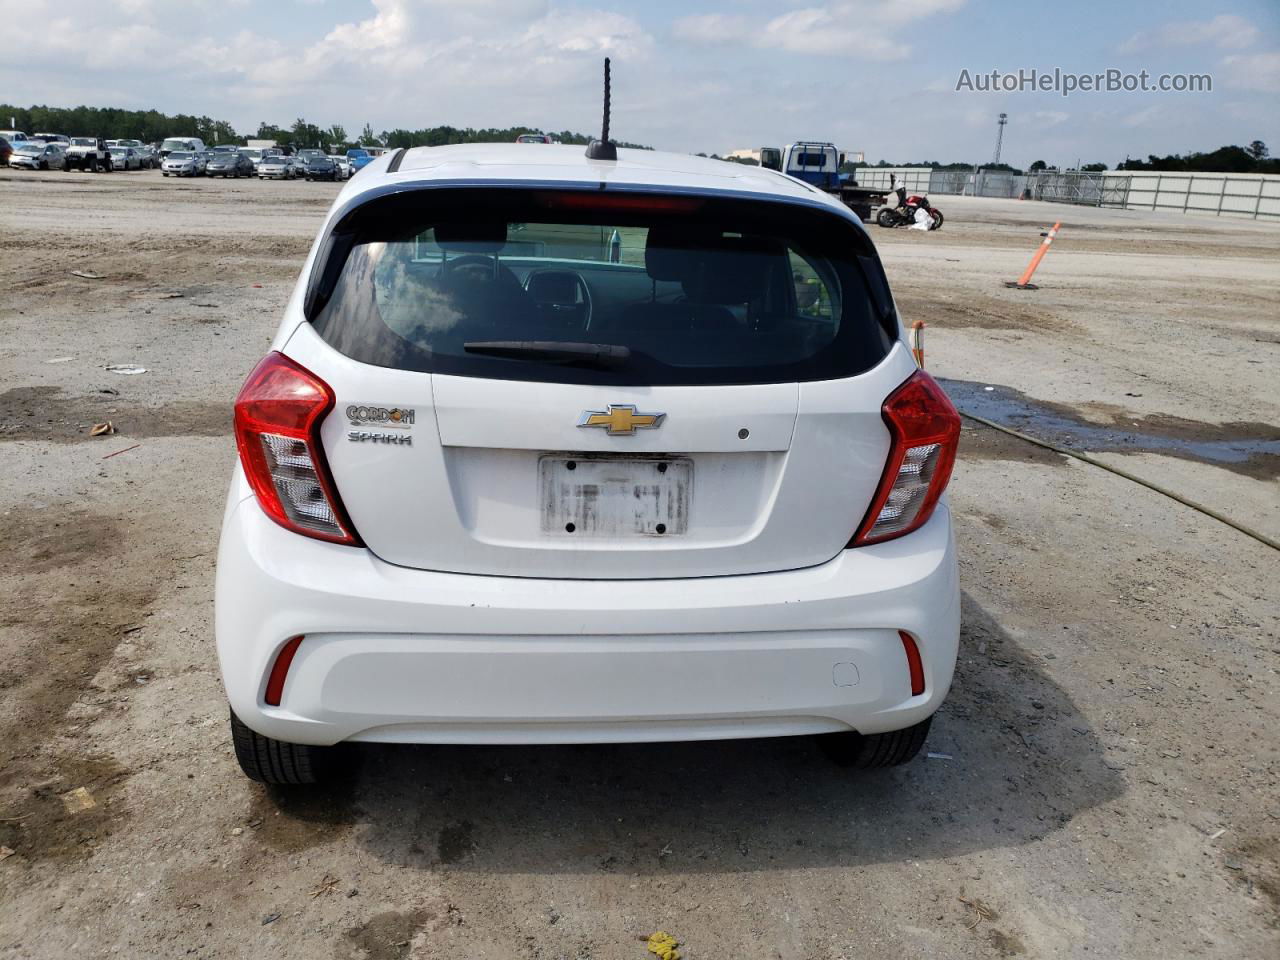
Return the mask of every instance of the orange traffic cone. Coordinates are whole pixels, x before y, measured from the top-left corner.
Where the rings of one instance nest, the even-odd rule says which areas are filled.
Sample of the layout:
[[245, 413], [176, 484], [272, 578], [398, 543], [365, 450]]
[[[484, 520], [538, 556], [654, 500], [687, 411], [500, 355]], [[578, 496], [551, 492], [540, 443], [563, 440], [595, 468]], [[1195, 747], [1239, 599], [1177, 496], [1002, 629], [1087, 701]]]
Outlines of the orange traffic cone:
[[1061, 226], [1061, 222], [1055, 222], [1052, 228], [1044, 235], [1044, 239], [1027, 268], [1018, 280], [1004, 283], [1007, 287], [1019, 289], [1037, 289], [1036, 285], [1029, 282], [1039, 264], [1048, 251]]

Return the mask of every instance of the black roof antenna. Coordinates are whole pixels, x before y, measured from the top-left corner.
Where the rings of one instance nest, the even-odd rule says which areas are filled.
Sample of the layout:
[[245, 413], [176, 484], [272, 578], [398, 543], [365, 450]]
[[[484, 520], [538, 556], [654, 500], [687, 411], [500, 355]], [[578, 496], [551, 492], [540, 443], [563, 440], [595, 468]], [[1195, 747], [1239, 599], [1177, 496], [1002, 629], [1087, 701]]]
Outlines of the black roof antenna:
[[585, 154], [589, 159], [607, 161], [617, 161], [617, 147], [609, 138], [610, 110], [610, 59], [606, 57], [604, 61], [604, 101], [602, 139], [590, 141]]

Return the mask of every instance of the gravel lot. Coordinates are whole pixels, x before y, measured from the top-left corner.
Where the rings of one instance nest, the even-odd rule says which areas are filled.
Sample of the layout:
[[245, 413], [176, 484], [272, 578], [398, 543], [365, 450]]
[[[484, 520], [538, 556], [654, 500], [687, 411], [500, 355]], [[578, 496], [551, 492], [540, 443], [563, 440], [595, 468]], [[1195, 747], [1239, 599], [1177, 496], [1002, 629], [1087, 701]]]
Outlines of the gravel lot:
[[[1207, 517], [1110, 473], [968, 423], [952, 490], [966, 597], [958, 678], [927, 745], [934, 756], [880, 775], [848, 775], [802, 740], [612, 747], [363, 749], [354, 779], [331, 792], [273, 793], [242, 778], [232, 757], [211, 634], [215, 542], [231, 463], [230, 399], [267, 344], [334, 185], [162, 179], [157, 172], [99, 175], [0, 171], [0, 737], [0, 847], [1, 958], [645, 958], [643, 937], [660, 928], [677, 936], [688, 958], [1273, 957], [1280, 955], [1280, 704], [1277, 552]], [[927, 366], [951, 382], [962, 405], [984, 402], [1024, 430], [1072, 442], [1276, 537], [1279, 533], [1280, 229], [1272, 225], [938, 196], [948, 222], [938, 234], [874, 229], [905, 317], [928, 321]], [[1054, 217], [1065, 223], [1032, 291], [1007, 291]], [[90, 425], [110, 419], [118, 433], [90, 438]], [[114, 374], [107, 364], [140, 364], [146, 374]]]

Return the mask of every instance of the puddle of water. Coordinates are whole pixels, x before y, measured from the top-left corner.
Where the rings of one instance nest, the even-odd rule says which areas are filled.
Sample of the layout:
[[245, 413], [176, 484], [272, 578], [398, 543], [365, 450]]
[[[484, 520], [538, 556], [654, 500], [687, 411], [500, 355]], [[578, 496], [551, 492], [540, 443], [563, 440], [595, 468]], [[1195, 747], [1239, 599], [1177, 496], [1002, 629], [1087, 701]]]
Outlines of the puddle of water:
[[1087, 421], [1067, 406], [1036, 400], [1012, 388], [969, 381], [942, 379], [938, 380], [961, 410], [1067, 448], [1086, 452], [1157, 453], [1213, 464], [1259, 479], [1272, 479], [1280, 475], [1280, 427], [1262, 423], [1211, 424], [1170, 417], [1125, 417], [1110, 426]]

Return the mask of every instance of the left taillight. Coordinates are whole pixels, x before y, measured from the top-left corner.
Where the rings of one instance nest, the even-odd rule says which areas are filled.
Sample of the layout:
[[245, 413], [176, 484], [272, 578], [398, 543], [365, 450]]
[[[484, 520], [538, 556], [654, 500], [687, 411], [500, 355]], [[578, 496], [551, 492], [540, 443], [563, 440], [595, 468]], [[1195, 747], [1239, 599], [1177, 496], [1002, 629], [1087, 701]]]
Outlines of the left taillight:
[[919, 370], [896, 389], [883, 404], [882, 415], [893, 439], [882, 479], [868, 512], [849, 546], [854, 547], [896, 538], [914, 531], [927, 522], [950, 479], [956, 455], [961, 427], [959, 414], [941, 387], [924, 370]]
[[236, 399], [234, 417], [236, 440], [242, 467], [262, 509], [271, 519], [293, 532], [336, 543], [357, 545], [361, 544], [344, 511], [333, 484], [319, 438], [319, 426], [336, 401], [332, 390], [325, 382], [280, 352], [272, 352], [253, 369]]

